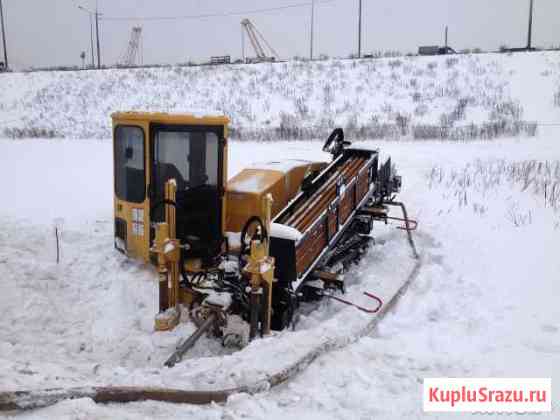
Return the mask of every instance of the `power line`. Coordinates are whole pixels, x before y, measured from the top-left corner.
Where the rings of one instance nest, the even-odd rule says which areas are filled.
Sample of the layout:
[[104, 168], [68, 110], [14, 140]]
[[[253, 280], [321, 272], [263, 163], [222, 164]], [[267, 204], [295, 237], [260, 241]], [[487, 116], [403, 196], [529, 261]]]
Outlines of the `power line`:
[[[303, 3], [300, 3], [269, 8], [256, 9], [241, 11], [230, 12], [212, 13], [196, 15], [172, 16], [155, 16], [133, 17], [104, 16], [100, 18], [105, 21], [159, 21], [182, 20], [204, 19], [217, 17], [240, 16], [252, 14], [257, 14], [280, 11], [290, 9], [308, 7], [312, 5], [312, 2], [307, 2]], [[320, 1], [315, 1], [315, 4], [326, 4], [335, 2], [339, 0], [324, 0]]]

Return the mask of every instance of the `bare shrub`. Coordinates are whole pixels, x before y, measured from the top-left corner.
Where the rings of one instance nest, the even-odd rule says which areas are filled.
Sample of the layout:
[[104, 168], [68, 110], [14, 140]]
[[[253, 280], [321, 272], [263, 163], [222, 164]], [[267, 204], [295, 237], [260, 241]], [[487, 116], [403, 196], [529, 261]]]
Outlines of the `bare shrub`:
[[406, 136], [409, 132], [410, 121], [411, 119], [409, 115], [401, 114], [402, 113], [398, 113], [395, 117], [395, 122], [400, 132], [401, 136]]
[[508, 209], [506, 217], [515, 227], [521, 227], [532, 223], [532, 215], [531, 210], [525, 211], [520, 210], [518, 203], [512, 203]]
[[398, 60], [391, 60], [388, 62], [389, 68], [390, 66], [392, 70], [394, 70], [402, 66], [402, 61], [397, 59]]
[[560, 88], [559, 90], [554, 96], [554, 104], [556, 107], [560, 107]]
[[535, 137], [537, 132], [537, 123], [533, 122], [518, 122], [509, 124], [504, 122], [499, 122], [495, 123], [473, 124], [465, 126], [456, 126], [452, 127], [448, 125], [412, 125], [412, 135], [414, 140], [450, 140], [457, 141], [480, 140], [491, 140], [502, 137], [515, 137], [520, 136]]
[[457, 63], [458, 65], [459, 59], [455, 57], [451, 57], [446, 59], [446, 65], [448, 69], [454, 68]]
[[33, 127], [17, 128], [5, 128], [3, 131], [4, 136], [8, 138], [14, 139], [33, 138], [57, 138], [62, 137], [56, 130], [48, 128], [44, 128], [32, 126]]
[[334, 102], [334, 91], [331, 84], [330, 83], [326, 83], [323, 87], [323, 107], [326, 109], [330, 109], [332, 105]]
[[493, 120], [518, 121], [521, 119], [523, 111], [521, 106], [519, 103], [511, 101], [507, 101], [503, 102], [500, 102], [495, 105], [490, 115], [490, 119]]
[[[403, 57], [397, 52], [378, 51], [376, 57], [387, 55], [389, 59], [365, 60], [294, 61], [274, 64], [190, 67], [181, 66], [112, 70], [96, 73], [74, 72], [42, 74], [46, 83], [28, 83], [41, 87], [28, 90], [23, 97], [0, 104], [0, 109], [13, 110], [14, 115], [28, 115], [6, 125], [6, 134], [12, 137], [27, 136], [87, 137], [106, 138], [111, 136], [110, 113], [121, 110], [135, 110], [177, 112], [212, 109], [230, 116], [235, 135], [270, 139], [278, 132], [299, 136], [308, 133], [314, 138], [320, 137], [326, 121], [334, 120], [359, 137], [399, 139], [403, 137], [449, 140], [492, 139], [508, 135], [535, 136], [536, 124], [522, 120], [524, 110], [511, 98], [505, 77], [507, 72], [500, 64], [474, 56], [433, 58], [428, 61], [414, 57]], [[476, 106], [476, 120], [489, 122], [460, 126]], [[303, 127], [295, 134], [290, 118], [280, 119], [281, 112], [295, 117]], [[553, 93], [555, 104], [560, 107], [560, 91]], [[381, 118], [374, 122], [366, 118], [373, 113]], [[439, 123], [437, 113], [444, 109], [446, 114]]]
[[419, 104], [414, 110], [414, 115], [417, 117], [422, 117], [426, 115], [428, 113], [429, 109], [427, 105], [425, 104]]
[[[441, 187], [449, 189], [458, 200], [458, 206], [463, 207], [467, 205], [469, 192], [477, 192], [485, 196], [493, 195], [498, 187], [507, 186], [516, 189], [519, 193], [528, 194], [541, 199], [535, 203], [541, 202], [544, 207], [550, 208], [555, 212], [560, 211], [560, 161], [544, 161], [530, 160], [511, 162], [503, 160], [492, 159], [485, 161], [477, 160], [473, 163], [466, 164], [464, 168], [445, 170], [438, 166], [432, 168], [427, 175], [429, 188]], [[506, 211], [506, 217], [514, 226], [519, 227], [533, 223], [533, 214], [531, 210], [522, 210], [517, 201], [511, 201]], [[473, 211], [480, 213], [481, 209], [480, 205], [473, 206]]]
[[304, 119], [308, 117], [309, 113], [309, 108], [307, 104], [307, 102], [305, 98], [300, 96], [301, 97], [297, 97], [294, 101], [294, 105], [297, 115], [302, 119]]

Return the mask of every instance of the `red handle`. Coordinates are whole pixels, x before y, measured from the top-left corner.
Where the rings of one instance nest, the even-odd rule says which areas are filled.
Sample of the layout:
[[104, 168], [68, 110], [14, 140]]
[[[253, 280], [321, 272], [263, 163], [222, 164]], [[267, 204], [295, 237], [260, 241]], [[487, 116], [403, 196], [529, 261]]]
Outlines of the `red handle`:
[[364, 295], [368, 296], [368, 297], [377, 301], [378, 305], [375, 309], [369, 309], [344, 299], [328, 294], [324, 295], [347, 305], [352, 306], [363, 312], [372, 314], [378, 312], [381, 308], [383, 304], [382, 300], [374, 294], [367, 292], [363, 292]]

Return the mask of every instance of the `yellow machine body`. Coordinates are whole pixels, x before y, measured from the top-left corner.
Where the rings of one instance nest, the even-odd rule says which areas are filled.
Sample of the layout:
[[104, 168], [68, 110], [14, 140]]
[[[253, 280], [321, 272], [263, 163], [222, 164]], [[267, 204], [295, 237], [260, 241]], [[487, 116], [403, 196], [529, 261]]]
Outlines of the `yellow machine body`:
[[[362, 253], [375, 215], [364, 221], [363, 211], [373, 204], [374, 211], [394, 202], [384, 200], [400, 189], [400, 178], [391, 175], [391, 160], [378, 169], [378, 152], [364, 149], [346, 149], [342, 129], [334, 130], [323, 149], [330, 151], [334, 158], [331, 163], [294, 160], [256, 164], [243, 170], [228, 181], [227, 173], [228, 117], [203, 115], [123, 112], [113, 114], [115, 247], [130, 257], [155, 264], [158, 276], [159, 308], [154, 324], [156, 331], [172, 330], [186, 313], [198, 327], [194, 334], [181, 344], [165, 364], [172, 367], [203, 333], [210, 331], [234, 345], [290, 326], [299, 301], [317, 297], [298, 292], [308, 279], [323, 280], [325, 287], [344, 287], [338, 275], [342, 261], [330, 261], [344, 251], [353, 262]], [[353, 249], [337, 250], [338, 241], [352, 245]], [[336, 250], [327, 259], [323, 260], [326, 250]]]
[[[265, 219], [263, 212], [263, 199], [269, 193], [272, 197], [272, 218], [296, 196], [305, 180], [317, 174], [327, 165], [323, 162], [312, 162], [300, 160], [289, 160], [258, 165], [245, 169], [227, 182], [227, 136], [229, 119], [224, 116], [197, 116], [189, 114], [146, 113], [134, 112], [120, 112], [112, 115], [114, 152], [114, 191], [115, 247], [132, 258], [148, 261], [153, 260], [150, 249], [155, 239], [155, 224], [164, 222], [163, 185], [170, 179], [188, 177], [189, 169], [179, 170], [183, 164], [192, 167], [202, 160], [191, 154], [167, 152], [168, 161], [162, 165], [160, 161], [166, 154], [159, 145], [171, 144], [180, 151], [180, 141], [190, 142], [189, 135], [178, 137], [177, 133], [217, 133], [219, 151], [211, 157], [206, 153], [206, 168], [212, 167], [220, 177], [213, 183], [219, 198], [208, 205], [201, 207], [199, 213], [213, 212], [219, 207], [219, 221], [213, 220], [218, 227], [212, 231], [211, 238], [219, 242], [229, 232], [239, 233], [247, 221], [254, 216]], [[184, 208], [177, 213], [188, 212], [200, 196], [193, 188], [193, 193], [181, 204]], [[198, 271], [202, 260], [188, 257], [184, 262], [187, 271]], [[188, 182], [178, 182], [177, 190], [180, 197]], [[201, 144], [211, 139], [216, 143], [216, 136], [205, 134], [205, 139], [198, 139]], [[167, 170], [163, 178], [156, 173], [163, 166]], [[207, 225], [207, 220], [202, 217], [195, 226]], [[160, 214], [159, 218], [151, 213], [156, 205]], [[185, 242], [179, 230], [176, 237]], [[162, 133], [167, 134], [160, 139]]]
[[272, 206], [272, 219], [301, 190], [303, 180], [321, 171], [327, 165], [322, 162], [312, 162], [297, 160], [288, 160], [281, 162], [272, 162], [245, 169], [228, 181], [226, 195], [226, 206], [228, 210], [226, 218], [226, 231], [231, 232], [240, 232], [247, 221], [254, 215], [264, 220], [266, 215], [262, 214], [262, 203], [265, 196], [270, 193], [273, 199]]
[[[213, 185], [222, 197], [218, 203], [220, 217], [218, 233], [223, 236], [226, 218], [226, 202], [223, 198], [227, 179], [227, 128], [229, 121], [226, 116], [197, 116], [190, 114], [147, 113], [135, 112], [120, 112], [112, 114], [114, 157], [114, 206], [115, 228], [115, 247], [130, 257], [146, 261], [150, 261], [150, 246], [155, 237], [152, 224], [155, 220], [151, 210], [158, 198], [154, 191], [159, 193], [159, 202], [163, 197], [164, 179], [155, 180], [157, 155], [161, 145], [172, 144], [180, 145], [180, 140], [197, 137], [197, 149], [209, 151], [210, 145], [203, 146], [205, 141], [216, 149], [215, 156], [207, 157], [207, 164], [213, 168]], [[173, 154], [173, 150], [163, 150], [179, 167], [181, 160], [188, 163], [190, 155]], [[162, 178], [171, 178], [169, 173]], [[162, 205], [157, 210], [163, 212]], [[161, 216], [159, 222], [165, 221]], [[193, 166], [194, 162], [185, 165]]]

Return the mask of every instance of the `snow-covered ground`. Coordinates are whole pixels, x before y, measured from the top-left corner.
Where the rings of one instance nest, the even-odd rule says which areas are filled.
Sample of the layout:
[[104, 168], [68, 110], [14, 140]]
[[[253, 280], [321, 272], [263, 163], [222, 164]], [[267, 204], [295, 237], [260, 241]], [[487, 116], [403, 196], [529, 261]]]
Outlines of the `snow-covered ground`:
[[[405, 140], [414, 138], [414, 126], [526, 121], [560, 124], [560, 61], [558, 53], [386, 59], [204, 68], [180, 68], [94, 72], [0, 74], [0, 129], [7, 135], [56, 135], [67, 139], [0, 140], [0, 190], [4, 194], [0, 211], [0, 391], [93, 385], [150, 385], [190, 389], [215, 389], [258, 381], [316, 346], [329, 344], [331, 349], [287, 384], [252, 395], [235, 395], [225, 404], [200, 407], [149, 402], [129, 404], [96, 405], [88, 399], [65, 401], [48, 408], [13, 415], [19, 419], [138, 418], [278, 419], [290, 415], [305, 418], [462, 418], [458, 416], [428, 416], [422, 412], [422, 379], [426, 377], [552, 377], [554, 413], [523, 418], [558, 418], [560, 367], [560, 259], [560, 126], [540, 125], [534, 137], [520, 136], [491, 141], [458, 142], [373, 140], [380, 126], [410, 119]], [[321, 302], [315, 310], [303, 315], [295, 331], [286, 331], [255, 341], [242, 351], [231, 353], [214, 340], [203, 337], [184, 362], [170, 370], [160, 367], [179, 339], [193, 330], [187, 322], [168, 334], [152, 332], [157, 303], [154, 269], [128, 260], [113, 249], [112, 151], [109, 114], [119, 109], [171, 110], [213, 108], [229, 114], [238, 133], [259, 132], [269, 139], [283, 123], [285, 128], [341, 125], [369, 140], [358, 143], [391, 154], [404, 180], [401, 198], [420, 225], [415, 237], [424, 264], [405, 295], [380, 324], [356, 341], [349, 338], [369, 325], [372, 317], [333, 301]], [[393, 226], [375, 228], [377, 243], [349, 276], [348, 298], [359, 300], [365, 290], [387, 297], [405, 280], [413, 264], [404, 234]], [[252, 163], [286, 158], [327, 159], [318, 141], [259, 142], [233, 141], [229, 150], [230, 176]], [[56, 264], [55, 225], [61, 234], [60, 264]]]
[[[278, 137], [322, 138], [336, 125], [361, 138], [468, 138], [478, 135], [486, 137], [520, 132], [530, 134], [532, 130], [524, 122], [549, 122], [553, 103], [559, 91], [560, 71], [558, 51], [526, 54], [488, 54], [433, 57], [406, 57], [370, 60], [334, 60], [315, 62], [293, 62], [270, 64], [190, 67], [93, 71], [18, 73], [0, 75], [0, 135], [18, 137], [106, 138], [111, 136], [110, 113], [121, 110], [151, 110], [173, 112], [188, 110], [216, 110], [231, 117], [234, 136], [239, 138], [274, 139]], [[500, 127], [497, 131], [487, 126], [495, 124]]]
[[[66, 401], [49, 408], [16, 416], [24, 418], [159, 418], [192, 416], [196, 418], [279, 418], [288, 414], [315, 418], [422, 418], [421, 391], [423, 377], [446, 376], [552, 377], [554, 382], [560, 378], [560, 286], [557, 280], [560, 266], [556, 251], [560, 245], [558, 204], [549, 197], [558, 180], [560, 155], [559, 132], [552, 129], [535, 139], [517, 139], [459, 144], [428, 142], [424, 143], [364, 142], [392, 155], [405, 181], [401, 197], [420, 224], [416, 239], [425, 265], [398, 305], [370, 335], [324, 355], [291, 382], [254, 396], [236, 395], [223, 405], [197, 407], [149, 402], [124, 405], [96, 405], [86, 399]], [[160, 366], [179, 338], [192, 328], [186, 324], [172, 334], [152, 332], [156, 301], [155, 276], [152, 269], [127, 261], [112, 249], [111, 150], [109, 141], [0, 141], [5, 163], [0, 171], [7, 204], [1, 208], [0, 273], [3, 291], [0, 295], [0, 390], [100, 384], [147, 384], [191, 388], [230, 386], [259, 377], [297, 355], [300, 350], [328, 336], [343, 338], [369, 321], [367, 315], [328, 301], [302, 319], [297, 329], [255, 342], [243, 351], [229, 355], [210, 339], [202, 339], [183, 366], [164, 371]], [[377, 232], [380, 240], [351, 276], [350, 298], [357, 299], [363, 289], [382, 294], [387, 286], [403, 280], [411, 266], [406, 242], [401, 231], [380, 227]], [[285, 157], [325, 158], [318, 142], [233, 143], [230, 148], [231, 174], [254, 161]], [[54, 224], [62, 225], [61, 264], [55, 265]], [[526, 170], [530, 161], [543, 162], [541, 169]], [[526, 176], [516, 176], [516, 168], [528, 172]], [[546, 184], [548, 190], [546, 202], [542, 186]], [[560, 394], [553, 388], [556, 402]]]

